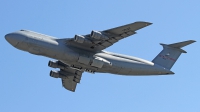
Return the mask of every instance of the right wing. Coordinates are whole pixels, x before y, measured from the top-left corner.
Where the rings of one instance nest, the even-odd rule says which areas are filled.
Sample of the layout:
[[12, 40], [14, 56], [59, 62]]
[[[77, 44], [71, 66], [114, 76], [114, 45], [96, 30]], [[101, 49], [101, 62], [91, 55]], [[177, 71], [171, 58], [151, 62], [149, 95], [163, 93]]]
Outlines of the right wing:
[[91, 35], [90, 34], [86, 35], [84, 35], [84, 38], [87, 40], [92, 41], [89, 43], [79, 43], [74, 41], [74, 37], [73, 39], [69, 39], [66, 41], [68, 45], [74, 46], [77, 47], [84, 49], [95, 51], [103, 50], [104, 49], [112, 45], [122, 39], [132, 35], [136, 33], [135, 31], [150, 25], [153, 23], [145, 22], [136, 22], [122, 26], [110, 29], [102, 31], [99, 31], [104, 35], [108, 37], [108, 38], [104, 40], [95, 40], [91, 39]]

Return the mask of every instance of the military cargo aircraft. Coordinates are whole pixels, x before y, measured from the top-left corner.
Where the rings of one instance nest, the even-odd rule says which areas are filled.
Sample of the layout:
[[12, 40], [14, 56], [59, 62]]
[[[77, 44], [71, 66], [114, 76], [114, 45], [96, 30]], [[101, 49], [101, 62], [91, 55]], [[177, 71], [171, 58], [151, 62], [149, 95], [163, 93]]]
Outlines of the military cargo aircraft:
[[22, 30], [6, 34], [5, 38], [10, 44], [16, 48], [21, 50], [26, 51], [32, 54], [44, 56], [58, 60], [56, 61], [49, 61], [48, 66], [54, 68], [58, 68], [60, 71], [50, 71], [50, 76], [56, 78], [61, 78], [63, 87], [73, 92], [75, 91], [77, 83], [80, 83], [81, 78], [83, 72], [96, 73], [94, 72], [116, 74], [120, 75], [135, 76], [164, 75], [173, 74], [175, 73], [170, 70], [181, 54], [187, 52], [180, 48], [195, 42], [194, 40], [190, 40], [182, 42], [171, 44], [160, 44], [163, 46], [163, 50], [151, 61], [148, 61], [140, 58], [109, 52], [103, 50], [112, 45], [120, 40], [132, 35], [136, 34], [136, 31], [147, 26], [151, 25], [153, 23], [139, 21], [133, 23], [118, 27], [102, 31], [91, 31], [91, 33], [86, 35], [75, 35], [74, 38], [68, 38], [60, 39], [28, 30]]

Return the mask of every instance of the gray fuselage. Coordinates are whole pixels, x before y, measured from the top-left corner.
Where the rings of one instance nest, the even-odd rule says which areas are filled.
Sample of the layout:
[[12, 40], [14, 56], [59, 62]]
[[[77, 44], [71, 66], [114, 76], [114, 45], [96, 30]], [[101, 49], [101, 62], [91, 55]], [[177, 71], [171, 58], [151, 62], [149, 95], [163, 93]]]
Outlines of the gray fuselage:
[[[18, 49], [37, 55], [45, 56], [51, 58], [59, 60], [70, 66], [71, 66], [82, 69], [94, 71], [94, 72], [109, 73], [123, 75], [157, 75], [174, 74], [170, 70], [166, 69], [165, 68], [155, 64], [152, 62], [142, 59], [130, 56], [121, 55], [121, 54], [112, 53], [104, 51], [92, 51], [86, 50], [68, 45], [66, 42], [67, 39], [58, 39], [51, 36], [49, 36], [30, 31], [25, 30], [21, 30], [16, 32], [10, 33], [5, 36], [8, 42]], [[97, 60], [102, 60], [103, 64], [102, 66], [97, 63], [97, 65], [93, 62], [97, 59]]]

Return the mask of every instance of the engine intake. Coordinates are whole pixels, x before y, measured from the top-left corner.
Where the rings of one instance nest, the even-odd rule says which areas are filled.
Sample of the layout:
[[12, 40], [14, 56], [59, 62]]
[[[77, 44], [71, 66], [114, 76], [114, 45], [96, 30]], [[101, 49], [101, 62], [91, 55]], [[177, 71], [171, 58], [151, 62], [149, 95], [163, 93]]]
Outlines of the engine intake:
[[93, 39], [100, 40], [108, 40], [109, 38], [101, 33], [101, 32], [96, 31], [92, 31], [90, 35]]
[[52, 71], [51, 69], [50, 74], [50, 76], [56, 78], [67, 78], [67, 76], [74, 76], [73, 79], [74, 82], [80, 83], [81, 77], [82, 74], [73, 74], [63, 71]]
[[52, 71], [51, 69], [50, 74], [50, 76], [56, 78], [64, 78], [67, 77], [63, 75], [58, 71]]
[[77, 77], [82, 75], [82, 73], [80, 71], [76, 70], [72, 72], [73, 71], [61, 71], [63, 70], [59, 71], [55, 71], [51, 70], [50, 72], [50, 76], [56, 78], [64, 78], [68, 76], [76, 76]]
[[78, 43], [91, 43], [91, 41], [87, 39], [83, 36], [79, 35], [75, 35], [74, 37], [74, 41]]
[[49, 67], [56, 68], [64, 69], [68, 66], [60, 61], [52, 61], [50, 60], [48, 64]]

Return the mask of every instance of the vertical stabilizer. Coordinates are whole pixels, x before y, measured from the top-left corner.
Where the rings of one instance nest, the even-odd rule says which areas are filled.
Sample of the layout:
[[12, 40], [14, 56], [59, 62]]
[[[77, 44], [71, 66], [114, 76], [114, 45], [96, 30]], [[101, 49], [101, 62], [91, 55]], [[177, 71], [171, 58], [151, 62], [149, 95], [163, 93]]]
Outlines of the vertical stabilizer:
[[192, 40], [189, 40], [187, 41], [182, 42], [171, 44], [159, 44], [163, 46], [163, 50], [154, 58], [152, 62], [154, 62], [154, 63], [166, 68], [170, 70], [181, 54], [182, 53], [188, 53], [182, 49], [181, 48], [197, 41]]

